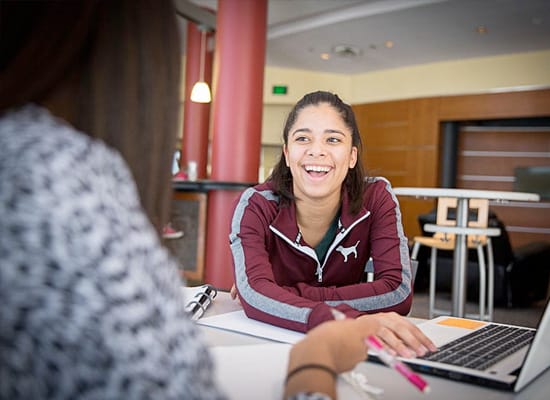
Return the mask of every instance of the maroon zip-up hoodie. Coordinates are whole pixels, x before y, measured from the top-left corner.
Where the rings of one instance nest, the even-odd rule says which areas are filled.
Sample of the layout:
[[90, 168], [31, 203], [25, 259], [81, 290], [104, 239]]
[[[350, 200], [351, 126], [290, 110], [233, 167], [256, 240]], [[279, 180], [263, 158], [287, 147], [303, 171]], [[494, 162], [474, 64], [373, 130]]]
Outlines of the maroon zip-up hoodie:
[[[333, 318], [330, 308], [336, 308], [350, 317], [382, 311], [395, 311], [404, 315], [409, 312], [412, 301], [411, 269], [407, 240], [403, 232], [399, 204], [388, 181], [383, 178], [371, 178], [364, 192], [362, 209], [355, 215], [350, 215], [347, 194], [343, 194], [341, 213], [336, 236], [329, 248], [324, 261], [319, 261], [314, 249], [307, 245], [302, 238], [296, 220], [295, 203], [280, 208], [278, 196], [274, 194], [271, 182], [267, 182], [245, 190], [238, 200], [231, 223], [230, 244], [233, 257], [235, 282], [241, 303], [248, 317], [300, 332], [305, 332], [325, 321]], [[364, 282], [365, 270], [369, 257], [373, 257], [374, 281]]]

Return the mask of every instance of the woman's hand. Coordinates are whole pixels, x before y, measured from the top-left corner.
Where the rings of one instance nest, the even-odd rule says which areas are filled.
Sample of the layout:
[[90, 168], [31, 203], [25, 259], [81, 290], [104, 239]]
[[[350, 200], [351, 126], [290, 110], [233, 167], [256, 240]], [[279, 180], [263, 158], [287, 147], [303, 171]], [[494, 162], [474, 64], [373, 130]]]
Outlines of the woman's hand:
[[230, 290], [230, 295], [232, 300], [236, 300], [239, 301], [238, 294], [235, 284], [233, 284]]
[[380, 313], [364, 315], [357, 318], [358, 322], [364, 325], [364, 330], [368, 330], [380, 339], [392, 350], [399, 355], [405, 357], [423, 356], [429, 351], [436, 351], [437, 348], [433, 342], [423, 334], [417, 326], [404, 317], [394, 312]]
[[[285, 390], [285, 398], [300, 392], [319, 392], [328, 394], [331, 398], [335, 398], [335, 378], [330, 372], [337, 374], [353, 369], [357, 363], [366, 359], [368, 349], [364, 339], [370, 334], [370, 330], [364, 331], [366, 325], [353, 319], [338, 321], [329, 321], [321, 324], [308, 332], [304, 339], [294, 345], [290, 353], [288, 373], [302, 366], [309, 366], [290, 375]], [[312, 367], [311, 365], [319, 365], [329, 369]]]
[[[290, 353], [288, 372], [291, 373], [285, 389], [285, 398], [299, 392], [323, 392], [336, 399], [336, 388], [334, 375], [353, 369], [357, 364], [367, 358], [368, 348], [366, 344], [366, 338], [371, 335], [375, 335], [397, 354], [406, 357], [425, 354], [428, 350], [433, 351], [437, 350], [433, 342], [420, 331], [418, 327], [404, 317], [394, 312], [363, 315], [356, 319], [348, 319], [324, 322], [308, 332], [304, 339], [294, 345]], [[324, 368], [314, 367], [318, 364]], [[297, 368], [298, 372], [292, 373]], [[301, 369], [302, 365], [307, 368]]]

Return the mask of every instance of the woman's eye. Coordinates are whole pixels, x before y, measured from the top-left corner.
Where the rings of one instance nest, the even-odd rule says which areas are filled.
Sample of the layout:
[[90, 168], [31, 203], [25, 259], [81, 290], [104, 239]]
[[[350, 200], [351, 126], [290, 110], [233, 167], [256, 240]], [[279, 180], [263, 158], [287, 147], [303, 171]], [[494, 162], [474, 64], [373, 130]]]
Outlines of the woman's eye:
[[297, 136], [296, 138], [295, 136], [295, 141], [298, 142], [304, 142], [308, 141], [308, 138], [305, 136]]
[[341, 139], [337, 137], [330, 137], [326, 140], [330, 143], [340, 143], [341, 141]]

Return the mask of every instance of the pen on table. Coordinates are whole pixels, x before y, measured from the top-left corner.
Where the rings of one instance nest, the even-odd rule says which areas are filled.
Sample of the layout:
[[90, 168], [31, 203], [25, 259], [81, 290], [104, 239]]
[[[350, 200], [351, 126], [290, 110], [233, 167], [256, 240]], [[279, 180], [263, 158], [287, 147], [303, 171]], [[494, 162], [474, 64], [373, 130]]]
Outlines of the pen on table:
[[[424, 393], [429, 393], [430, 388], [425, 380], [414, 372], [407, 366], [387, 351], [376, 337], [372, 335], [365, 339], [365, 344], [376, 352], [379, 359], [385, 364], [398, 372]], [[345, 314], [340, 311], [335, 309], [331, 309], [331, 312], [335, 320], [342, 320], [346, 318]]]
[[392, 355], [387, 351], [376, 337], [371, 335], [366, 340], [367, 345], [371, 348], [376, 351], [378, 358], [385, 364], [398, 372], [408, 380], [421, 391], [425, 393], [429, 393], [430, 388], [425, 380], [414, 372], [405, 364]]

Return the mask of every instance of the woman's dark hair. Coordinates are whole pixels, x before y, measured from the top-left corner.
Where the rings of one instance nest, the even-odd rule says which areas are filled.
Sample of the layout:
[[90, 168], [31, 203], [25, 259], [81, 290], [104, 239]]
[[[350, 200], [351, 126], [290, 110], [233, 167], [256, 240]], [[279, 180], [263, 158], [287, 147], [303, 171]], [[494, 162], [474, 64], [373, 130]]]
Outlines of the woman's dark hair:
[[[362, 200], [365, 184], [365, 173], [361, 158], [362, 150], [362, 142], [353, 111], [350, 105], [346, 104], [335, 94], [324, 91], [317, 91], [307, 94], [298, 101], [289, 114], [286, 121], [283, 132], [283, 137], [284, 145], [287, 146], [289, 131], [294, 124], [299, 114], [305, 107], [318, 105], [324, 103], [328, 104], [336, 110], [342, 118], [343, 121], [352, 133], [352, 146], [357, 147], [357, 161], [354, 167], [349, 170], [343, 183], [344, 187], [348, 194], [350, 201], [350, 209], [353, 214], [359, 212], [362, 204]], [[294, 198], [292, 184], [293, 180], [290, 169], [285, 162], [284, 153], [282, 153], [278, 162], [275, 166], [271, 175], [268, 179], [273, 182], [275, 192], [281, 196], [281, 204], [284, 205]]]
[[171, 0], [121, 0], [111, 1], [87, 0], [71, 1], [0, 1], [0, 112], [32, 102], [41, 104], [69, 81], [76, 89], [77, 95], [57, 105], [53, 112], [58, 112], [77, 128], [92, 137], [99, 138], [122, 154], [136, 181], [142, 205], [149, 218], [159, 229], [167, 219], [171, 200], [170, 174], [172, 155], [176, 144], [179, 102], [181, 50], [175, 10]]

